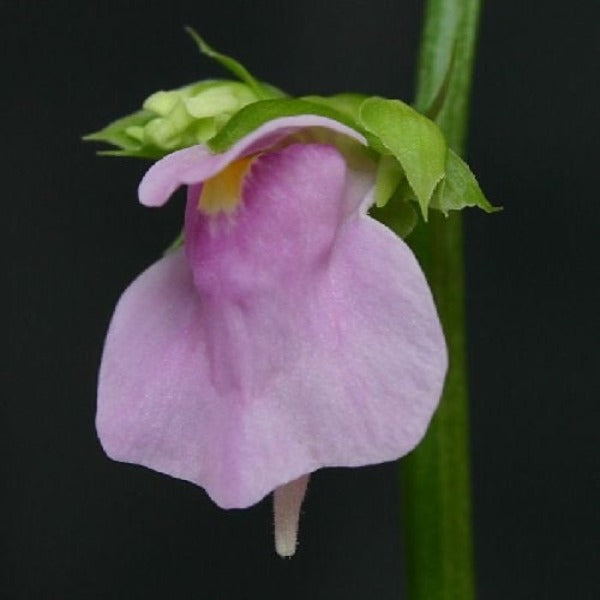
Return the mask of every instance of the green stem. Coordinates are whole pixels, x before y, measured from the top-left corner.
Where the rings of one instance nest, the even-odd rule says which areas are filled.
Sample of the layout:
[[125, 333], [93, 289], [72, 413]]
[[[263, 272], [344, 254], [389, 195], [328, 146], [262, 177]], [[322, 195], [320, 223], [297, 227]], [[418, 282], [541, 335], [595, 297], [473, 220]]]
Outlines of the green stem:
[[[448, 220], [433, 210], [428, 224], [419, 226], [409, 239], [421, 262], [433, 292], [445, 333], [450, 357], [450, 364], [442, 400], [425, 439], [419, 447], [401, 463], [407, 568], [407, 588], [409, 600], [472, 600], [475, 596], [471, 521], [468, 412], [465, 354], [464, 277], [461, 214], [455, 213]], [[446, 135], [449, 145], [461, 154], [466, 136], [469, 93], [480, 0], [428, 0], [418, 71], [417, 109], [425, 110], [433, 102], [451, 64], [452, 71], [444, 104], [436, 120]]]

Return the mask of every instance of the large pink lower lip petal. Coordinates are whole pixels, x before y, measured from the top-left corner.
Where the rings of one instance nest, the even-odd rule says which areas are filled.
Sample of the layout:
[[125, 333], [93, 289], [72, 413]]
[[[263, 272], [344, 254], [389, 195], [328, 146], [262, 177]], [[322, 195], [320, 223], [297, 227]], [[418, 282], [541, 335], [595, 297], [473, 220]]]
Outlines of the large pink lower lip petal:
[[259, 152], [275, 144], [282, 139], [301, 129], [311, 127], [323, 127], [357, 140], [360, 144], [366, 144], [365, 138], [353, 129], [334, 120], [316, 115], [301, 115], [275, 119], [266, 123], [238, 142], [225, 152], [220, 154], [213, 154], [203, 145], [194, 146], [172, 153], [156, 163], [148, 170], [141, 182], [138, 191], [140, 202], [148, 206], [162, 206], [179, 186], [199, 183], [213, 176], [239, 157]]
[[[197, 257], [192, 255], [193, 272], [182, 251], [171, 254], [148, 269], [125, 292], [115, 312], [107, 337], [100, 374], [97, 425], [103, 446], [112, 458], [142, 465], [201, 485], [222, 508], [243, 507], [253, 504], [275, 488], [324, 466], [355, 466], [392, 460], [411, 450], [419, 442], [437, 405], [445, 374], [447, 358], [442, 332], [426, 281], [412, 253], [400, 239], [357, 209], [349, 215], [343, 211], [346, 175], [342, 157], [332, 147], [308, 145], [288, 148], [263, 159], [249, 185], [256, 202], [248, 201], [245, 211], [268, 207], [272, 215], [262, 231], [255, 220], [254, 236], [243, 237], [243, 217], [228, 224], [229, 245], [213, 246], [208, 237]], [[196, 270], [210, 275], [198, 281]], [[331, 204], [323, 207], [323, 192]], [[327, 252], [317, 245], [331, 243]]]

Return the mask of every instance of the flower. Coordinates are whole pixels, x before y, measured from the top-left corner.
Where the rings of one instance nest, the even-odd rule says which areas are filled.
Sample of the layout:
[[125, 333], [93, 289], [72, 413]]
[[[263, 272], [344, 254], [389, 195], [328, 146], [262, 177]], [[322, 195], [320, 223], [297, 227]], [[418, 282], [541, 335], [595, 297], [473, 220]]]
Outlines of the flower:
[[145, 466], [200, 485], [222, 508], [243, 508], [253, 504], [275, 489], [278, 551], [285, 555], [293, 554], [300, 505], [309, 473], [326, 466], [357, 466], [393, 460], [409, 452], [422, 438], [440, 397], [448, 360], [443, 335], [427, 282], [411, 250], [394, 233], [366, 214], [373, 200], [374, 166], [355, 161], [344, 145], [296, 142], [298, 132], [310, 127], [363, 144], [362, 135], [332, 119], [311, 115], [272, 119], [222, 154], [213, 154], [202, 144], [172, 153], [152, 166], [139, 186], [140, 201], [147, 206], [161, 206], [180, 185], [188, 185], [184, 247], [165, 256], [140, 275], [120, 298], [107, 335], [99, 377], [97, 428], [104, 450], [114, 459]]

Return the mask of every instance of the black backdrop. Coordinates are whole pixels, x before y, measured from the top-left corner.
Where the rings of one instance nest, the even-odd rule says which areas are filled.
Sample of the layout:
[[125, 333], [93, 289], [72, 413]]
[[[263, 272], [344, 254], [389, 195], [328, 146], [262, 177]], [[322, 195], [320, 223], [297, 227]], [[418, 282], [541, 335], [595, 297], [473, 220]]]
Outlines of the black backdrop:
[[[181, 200], [157, 212], [136, 205], [136, 186], [145, 166], [133, 160], [98, 158], [77, 137], [136, 107], [148, 93], [220, 73], [196, 52], [181, 27], [192, 23], [218, 48], [242, 59], [255, 73], [292, 93], [359, 91], [411, 98], [422, 4], [416, 0], [272, 1], [62, 3], [1, 1], [2, 105], [2, 202], [7, 261], [4, 272], [10, 302], [6, 323], [9, 360], [2, 402], [2, 479], [8, 504], [2, 511], [2, 598], [187, 598], [228, 599], [267, 598], [402, 599], [402, 544], [398, 537], [399, 502], [394, 465], [317, 473], [304, 508], [300, 551], [292, 561], [280, 561], [272, 551], [269, 501], [245, 511], [220, 511], [199, 488], [140, 468], [114, 463], [104, 457], [93, 430], [96, 372], [107, 323], [120, 292], [175, 237], [181, 218]], [[592, 563], [598, 491], [594, 478], [598, 408], [597, 226], [598, 216], [596, 103], [597, 3], [501, 1], [487, 3], [483, 15], [472, 107], [469, 159], [491, 200], [506, 210], [492, 217], [472, 212], [466, 216], [469, 352], [476, 549], [479, 594], [483, 600], [599, 597]]]

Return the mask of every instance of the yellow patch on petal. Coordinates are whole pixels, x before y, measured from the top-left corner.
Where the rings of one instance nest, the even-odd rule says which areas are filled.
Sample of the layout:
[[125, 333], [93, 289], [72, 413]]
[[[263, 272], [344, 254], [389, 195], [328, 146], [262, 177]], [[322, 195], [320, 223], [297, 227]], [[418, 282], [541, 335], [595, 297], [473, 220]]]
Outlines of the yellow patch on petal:
[[222, 171], [204, 182], [198, 200], [198, 210], [210, 215], [214, 215], [220, 212], [231, 213], [235, 210], [241, 199], [241, 195], [244, 178], [254, 157], [246, 157], [232, 163]]

